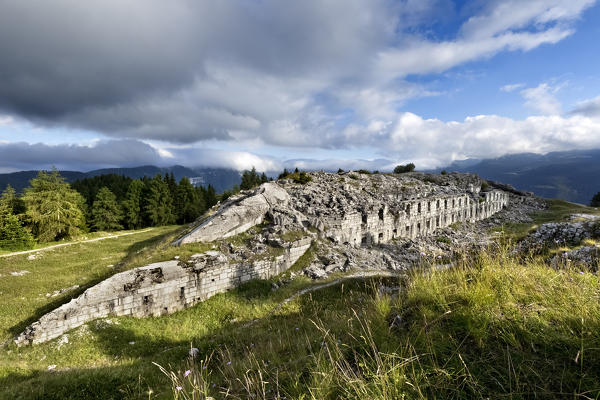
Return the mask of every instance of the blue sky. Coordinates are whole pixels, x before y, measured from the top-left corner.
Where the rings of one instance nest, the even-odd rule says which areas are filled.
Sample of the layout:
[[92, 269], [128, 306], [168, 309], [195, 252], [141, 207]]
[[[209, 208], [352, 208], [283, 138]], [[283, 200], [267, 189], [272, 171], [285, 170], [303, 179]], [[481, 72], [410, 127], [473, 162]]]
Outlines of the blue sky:
[[118, 0], [57, 1], [9, 0], [0, 3], [0, 77], [0, 172], [51, 167], [84, 170], [105, 167], [149, 164], [249, 168], [276, 171], [286, 167], [391, 169], [397, 163], [414, 162], [418, 168], [442, 167], [457, 159], [498, 157], [505, 154], [600, 148], [600, 7], [595, 0], [462, 1], [438, 0], [308, 0], [296, 2], [233, 0], [229, 2], [132, 0], [126, 9]]

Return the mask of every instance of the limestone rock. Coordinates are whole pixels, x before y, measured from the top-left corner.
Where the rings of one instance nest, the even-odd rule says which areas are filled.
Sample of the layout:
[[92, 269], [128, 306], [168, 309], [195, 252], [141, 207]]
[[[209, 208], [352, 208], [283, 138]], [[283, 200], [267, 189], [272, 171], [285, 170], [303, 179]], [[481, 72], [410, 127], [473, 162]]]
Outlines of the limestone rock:
[[286, 205], [289, 200], [289, 194], [276, 183], [270, 182], [262, 185], [253, 191], [231, 200], [221, 207], [215, 214], [211, 216], [190, 233], [179, 240], [175, 244], [182, 244], [196, 242], [210, 242], [222, 238], [226, 238], [246, 231], [250, 228], [262, 222], [267, 212], [274, 207], [280, 205]]

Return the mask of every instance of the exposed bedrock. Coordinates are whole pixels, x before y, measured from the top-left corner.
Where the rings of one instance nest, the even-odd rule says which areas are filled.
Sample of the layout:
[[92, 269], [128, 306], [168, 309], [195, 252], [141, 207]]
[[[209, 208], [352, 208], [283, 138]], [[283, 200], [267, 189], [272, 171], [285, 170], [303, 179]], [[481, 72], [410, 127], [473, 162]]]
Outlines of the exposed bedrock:
[[267, 212], [274, 207], [279, 206], [286, 206], [290, 198], [289, 194], [276, 183], [270, 182], [262, 185], [258, 188], [250, 193], [235, 198], [225, 203], [218, 211], [203, 222], [190, 233], [177, 241], [176, 244], [183, 244], [197, 242], [209, 242], [217, 239], [230, 237], [246, 231], [250, 228], [262, 222]]

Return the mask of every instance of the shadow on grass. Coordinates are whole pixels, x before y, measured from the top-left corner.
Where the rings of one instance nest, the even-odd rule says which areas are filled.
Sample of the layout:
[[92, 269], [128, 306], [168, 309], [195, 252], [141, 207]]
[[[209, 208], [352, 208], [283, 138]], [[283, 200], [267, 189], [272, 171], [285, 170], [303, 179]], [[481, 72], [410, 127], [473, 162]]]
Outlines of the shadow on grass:
[[58, 297], [35, 310], [30, 317], [10, 327], [8, 331], [11, 335], [15, 336], [19, 334], [28, 326], [41, 318], [42, 316], [81, 295], [86, 290], [95, 285], [116, 274], [127, 270], [129, 265], [136, 259], [142, 251], [146, 249], [150, 251], [155, 248], [169, 245], [173, 237], [179, 234], [181, 228], [174, 232], [168, 232], [146, 239], [138, 241], [133, 243], [125, 250], [127, 254], [118, 263], [114, 269], [108, 269], [102, 274], [79, 284], [78, 288]]
[[[297, 355], [287, 350], [278, 349], [284, 342], [278, 341], [278, 345], [272, 344], [274, 329], [289, 330], [290, 337], [302, 338], [295, 329], [301, 326], [303, 331], [310, 331], [316, 345], [322, 341], [320, 332], [314, 328], [308, 316], [321, 314], [328, 306], [337, 308], [343, 300], [339, 285], [299, 298], [299, 310], [282, 314], [268, 315], [251, 327], [247, 327], [248, 319], [231, 320], [226, 310], [216, 318], [220, 321], [219, 327], [194, 337], [178, 340], [137, 333], [131, 329], [120, 325], [88, 324], [94, 337], [94, 348], [111, 359], [133, 360], [129, 365], [85, 369], [79, 368], [51, 371], [35, 371], [24, 374], [12, 373], [0, 378], [0, 398], [21, 399], [148, 399], [147, 389], [151, 386], [159, 398], [167, 398], [170, 391], [170, 382], [152, 362], [156, 362], [173, 370], [181, 369], [188, 356], [191, 343], [200, 350], [200, 360], [207, 354], [228, 351], [238, 358], [255, 343], [278, 352], [287, 354], [291, 363], [299, 363]], [[273, 294], [270, 281], [252, 281], [228, 293], [237, 302], [259, 302]], [[364, 291], [370, 283], [364, 279], [346, 283], [346, 290]], [[185, 310], [156, 319], [172, 319], [166, 323], [176, 324], [179, 315], [193, 310]], [[216, 370], [225, 364], [220, 356], [215, 356], [212, 368]], [[226, 384], [223, 377], [216, 377], [217, 386]]]
[[[160, 336], [160, 329], [145, 334], [120, 325], [89, 325], [95, 337], [93, 346], [109, 359], [132, 360], [127, 366], [33, 372], [26, 374], [13, 373], [0, 379], [0, 387], [7, 388], [0, 396], [6, 398], [80, 399], [137, 399], [148, 398], [146, 391], [149, 386], [166, 397], [169, 393], [170, 383], [151, 362], [156, 362], [174, 371], [184, 369], [190, 344], [200, 349], [200, 358], [211, 353], [215, 354], [208, 366], [214, 373], [212, 382], [224, 387], [237, 377], [242, 377], [249, 365], [247, 361], [251, 345], [258, 360], [270, 360], [264, 371], [281, 371], [279, 385], [290, 387], [296, 384], [296, 393], [308, 392], [315, 355], [322, 351], [323, 332], [315, 328], [312, 321], [319, 321], [336, 338], [342, 338], [349, 348], [344, 355], [351, 366], [356, 367], [355, 356], [369, 354], [348, 337], [360, 338], [359, 323], [347, 323], [353, 316], [352, 310], [365, 311], [363, 316], [374, 331], [377, 319], [369, 313], [368, 301], [382, 280], [374, 279], [351, 281], [305, 295], [298, 299], [296, 308], [273, 315], [269, 314], [250, 328], [246, 326], [249, 318], [233, 319], [229, 309], [219, 308], [219, 296], [229, 296], [234, 303], [260, 302], [268, 297], [277, 297], [278, 302], [291, 293], [271, 291], [269, 281], [253, 281], [225, 295], [216, 296], [207, 302], [216, 302], [205, 309], [191, 309], [155, 319], [166, 325], [174, 326], [181, 321], [182, 313], [195, 312], [194, 318], [210, 317], [202, 314], [212, 310], [218, 314], [210, 316], [217, 322], [214, 328], [198, 334], [186, 332], [179, 341]], [[419, 382], [423, 396], [429, 398], [597, 398], [600, 394], [600, 321], [582, 321], [576, 316], [565, 316], [548, 324], [532, 320], [527, 323], [517, 316], [506, 318], [500, 315], [490, 320], [470, 310], [468, 304], [454, 304], [454, 312], [446, 315], [443, 309], [438, 310], [440, 317], [422, 318], [421, 308], [435, 306], [426, 302], [411, 306], [412, 313], [403, 314], [401, 326], [389, 330], [387, 322], [372, 336], [380, 354], [393, 354], [401, 359], [418, 354], [419, 359], [409, 372], [427, 380]], [[387, 316], [388, 321], [398, 310], [392, 309]], [[364, 375], [361, 379], [370, 380], [375, 378]], [[232, 360], [234, 366], [227, 366], [227, 360]], [[294, 376], [307, 377], [294, 380]]]

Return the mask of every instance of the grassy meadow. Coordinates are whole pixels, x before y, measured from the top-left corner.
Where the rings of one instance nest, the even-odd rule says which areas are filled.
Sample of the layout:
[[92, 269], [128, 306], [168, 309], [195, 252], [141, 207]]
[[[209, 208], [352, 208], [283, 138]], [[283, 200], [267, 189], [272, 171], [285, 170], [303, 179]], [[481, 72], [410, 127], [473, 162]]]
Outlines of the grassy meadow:
[[[116, 317], [91, 322], [49, 343], [20, 348], [8, 343], [0, 351], [0, 399], [221, 399], [348, 399], [600, 398], [600, 285], [597, 274], [587, 271], [550, 269], [541, 258], [516, 261], [502, 243], [481, 254], [459, 259], [454, 268], [440, 271], [424, 265], [406, 276], [347, 280], [323, 289], [309, 292], [279, 307], [280, 303], [297, 292], [323, 283], [300, 277], [274, 291], [270, 281], [255, 281], [172, 315], [143, 319]], [[200, 250], [198, 246], [174, 249], [167, 246], [180, 227], [167, 227], [129, 236], [49, 250], [33, 261], [24, 256], [0, 258], [0, 327], [3, 341], [9, 339], [28, 323], [103, 278], [119, 270], [158, 259]], [[543, 218], [563, 218], [572, 212], [598, 212], [588, 208], [572, 207], [562, 201], [536, 217], [535, 225]], [[80, 288], [53, 298], [44, 294], [77, 284]], [[194, 361], [188, 355], [191, 346], [200, 350]], [[9, 272], [27, 270], [31, 273], [13, 277]], [[299, 263], [309, 263], [304, 256]]]

